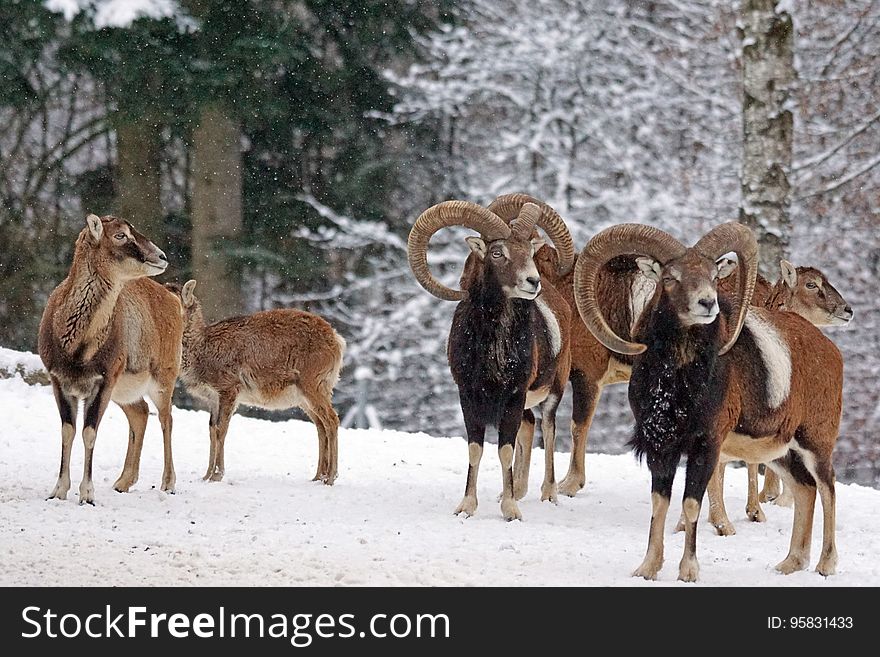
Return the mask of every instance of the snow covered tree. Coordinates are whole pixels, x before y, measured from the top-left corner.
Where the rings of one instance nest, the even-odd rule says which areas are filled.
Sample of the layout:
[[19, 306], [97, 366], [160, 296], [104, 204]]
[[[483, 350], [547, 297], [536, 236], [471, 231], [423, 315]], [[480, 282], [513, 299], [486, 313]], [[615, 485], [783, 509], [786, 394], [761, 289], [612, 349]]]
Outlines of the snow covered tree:
[[739, 31], [742, 41], [743, 130], [742, 193], [740, 221], [752, 228], [758, 238], [761, 274], [773, 281], [777, 275], [779, 259], [788, 257], [791, 229], [789, 212], [790, 202], [790, 184], [788, 179], [791, 167], [793, 143], [793, 117], [789, 103], [795, 79], [792, 19], [782, 2], [775, 0], [743, 0], [741, 4]]

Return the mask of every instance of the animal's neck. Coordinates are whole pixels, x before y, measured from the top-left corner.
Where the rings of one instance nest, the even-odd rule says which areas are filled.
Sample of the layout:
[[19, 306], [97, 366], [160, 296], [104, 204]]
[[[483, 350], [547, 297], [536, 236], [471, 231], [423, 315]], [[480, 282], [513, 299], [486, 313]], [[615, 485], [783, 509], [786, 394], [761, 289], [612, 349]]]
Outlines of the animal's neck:
[[651, 336], [652, 340], [648, 346], [661, 358], [668, 358], [680, 368], [699, 361], [704, 364], [709, 360], [715, 361], [716, 355], [717, 334], [723, 321], [723, 313], [711, 324], [684, 326], [666, 297], [662, 296], [652, 310], [646, 309], [646, 313], [651, 312], [642, 335]]
[[71, 283], [70, 289], [58, 318], [62, 323], [58, 334], [63, 348], [70, 354], [83, 350], [84, 360], [88, 359], [106, 340], [109, 335], [113, 312], [119, 297], [123, 284], [93, 266], [90, 262], [74, 262], [68, 277]]
[[191, 316], [188, 318], [184, 327], [182, 343], [182, 362], [181, 366], [184, 371], [190, 370], [201, 355], [204, 347], [205, 339], [205, 323], [201, 307], [197, 306], [192, 312]]
[[765, 307], [769, 309], [780, 310], [785, 310], [790, 300], [790, 289], [781, 278], [772, 287]]

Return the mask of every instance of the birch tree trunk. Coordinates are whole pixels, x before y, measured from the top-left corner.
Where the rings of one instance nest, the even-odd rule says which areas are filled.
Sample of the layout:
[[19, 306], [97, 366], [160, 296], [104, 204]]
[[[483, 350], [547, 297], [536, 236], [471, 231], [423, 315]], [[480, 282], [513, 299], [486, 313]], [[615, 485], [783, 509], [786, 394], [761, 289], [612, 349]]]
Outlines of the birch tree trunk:
[[198, 295], [209, 322], [242, 313], [241, 286], [240, 276], [228, 255], [228, 247], [241, 238], [242, 224], [242, 168], [240, 127], [218, 104], [203, 106], [198, 125], [193, 134], [192, 161], [192, 268], [194, 277], [198, 282]]
[[742, 163], [740, 221], [754, 230], [759, 243], [760, 273], [772, 281], [778, 277], [780, 259], [788, 255], [790, 229], [790, 187], [788, 177], [792, 159], [793, 116], [787, 105], [795, 78], [793, 55], [793, 28], [791, 16], [784, 10], [778, 11], [777, 0], [742, 0], [740, 11], [740, 35], [742, 39], [743, 111], [743, 158]]
[[157, 124], [148, 115], [134, 119], [120, 118], [116, 124], [117, 174], [116, 214], [129, 221], [162, 249], [166, 251], [163, 221], [164, 216], [161, 203], [160, 172], [161, 141]]

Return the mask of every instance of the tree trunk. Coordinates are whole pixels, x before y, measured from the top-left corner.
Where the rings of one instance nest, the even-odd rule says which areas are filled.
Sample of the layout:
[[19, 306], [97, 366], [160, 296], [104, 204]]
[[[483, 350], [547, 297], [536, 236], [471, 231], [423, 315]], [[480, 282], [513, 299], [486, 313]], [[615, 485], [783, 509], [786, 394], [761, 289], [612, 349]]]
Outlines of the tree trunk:
[[788, 256], [790, 232], [790, 187], [788, 179], [792, 158], [793, 116], [788, 107], [790, 92], [796, 77], [793, 61], [793, 29], [791, 16], [785, 11], [777, 11], [777, 0], [741, 0], [740, 35], [742, 39], [743, 93], [743, 126], [744, 146], [741, 179], [742, 196], [739, 220], [755, 231], [759, 243], [760, 273], [771, 280], [777, 279], [780, 259]]
[[193, 134], [192, 161], [192, 269], [194, 278], [198, 281], [198, 295], [202, 303], [205, 315], [209, 321], [223, 318], [243, 312], [240, 276], [229, 257], [228, 248], [242, 237], [242, 168], [240, 128], [219, 105], [208, 105], [202, 109], [198, 125]]
[[116, 214], [129, 221], [161, 248], [165, 240], [161, 199], [160, 164], [161, 150], [161, 140], [157, 123], [147, 116], [134, 119], [120, 118], [116, 126], [117, 170]]

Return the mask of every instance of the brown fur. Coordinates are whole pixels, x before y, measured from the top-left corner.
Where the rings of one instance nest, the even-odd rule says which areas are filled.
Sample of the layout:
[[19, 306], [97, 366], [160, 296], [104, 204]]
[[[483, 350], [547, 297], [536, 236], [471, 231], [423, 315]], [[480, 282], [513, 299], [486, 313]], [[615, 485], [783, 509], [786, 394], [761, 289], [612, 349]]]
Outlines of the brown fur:
[[[824, 521], [823, 547], [816, 571], [828, 576], [836, 570], [834, 469], [831, 456], [837, 438], [842, 406], [843, 362], [835, 345], [807, 320], [794, 313], [752, 307], [746, 325], [732, 349], [715, 363], [711, 349], [720, 349], [725, 323], [722, 315], [715, 333], [693, 331], [683, 317], [695, 310], [694, 300], [713, 284], [708, 272], [714, 265], [704, 258], [705, 267], [692, 266], [697, 255], [691, 248], [683, 257], [667, 262], [655, 271], [662, 287], [636, 327], [639, 342], [650, 344], [653, 338], [644, 331], [661, 330], [663, 339], [654, 348], [669, 349], [669, 340], [703, 339], [700, 355], [708, 370], [701, 370], [700, 359], [693, 359], [694, 365], [675, 363], [676, 374], [667, 378], [671, 389], [658, 391], [660, 400], [669, 395], [684, 395], [669, 406], [655, 405], [653, 399], [645, 397], [654, 377], [666, 372], [657, 360], [638, 361], [640, 380], [631, 382], [630, 400], [638, 419], [634, 441], [659, 439], [660, 443], [636, 443], [636, 449], [647, 449], [653, 490], [669, 499], [680, 449], [689, 451], [683, 504], [686, 537], [678, 578], [695, 582], [699, 571], [696, 556], [696, 523], [707, 480], [711, 512], [722, 521], [727, 521], [716, 464], [734, 459], [769, 463], [794, 491], [795, 513], [789, 554], [776, 568], [786, 574], [808, 567], [816, 490], [822, 498]], [[691, 403], [691, 393], [702, 372], [707, 378], [701, 383], [707, 389], [719, 388], [689, 418], [682, 435], [650, 433], [667, 417], [675, 417]], [[663, 526], [667, 509], [656, 506], [645, 559], [634, 575], [654, 579], [663, 557], [663, 534], [654, 530]], [[775, 364], [783, 359], [781, 341], [790, 356], [791, 374], [789, 381], [770, 378], [765, 355]], [[678, 288], [691, 290], [691, 294], [676, 294]], [[712, 343], [699, 336], [714, 335]], [[642, 391], [633, 397], [633, 385]], [[675, 439], [692, 441], [675, 444]]]
[[[768, 281], [759, 275], [751, 305], [776, 310], [785, 310], [796, 313], [817, 326], [846, 324], [853, 315], [849, 305], [821, 271], [812, 267], [793, 267], [784, 260], [781, 264], [782, 274], [777, 282], [771, 285]], [[746, 514], [751, 521], [764, 522], [766, 517], [759, 503], [772, 501], [778, 504], [791, 505], [790, 496], [782, 493], [779, 479], [771, 468], [766, 469], [763, 489], [758, 493], [758, 464], [749, 463], [748, 468], [748, 491]], [[709, 519], [721, 535], [735, 535], [735, 527], [717, 514], [711, 514]], [[719, 282], [718, 289], [733, 295], [737, 284], [737, 269], [732, 274]], [[725, 465], [721, 463], [717, 474], [723, 483], [723, 470]], [[676, 526], [676, 531], [684, 531], [683, 517]], [[795, 272], [794, 287], [791, 283], [791, 271]]]
[[[525, 389], [524, 409], [516, 436], [508, 436], [515, 447], [504, 444], [508, 437], [501, 427], [506, 424], [504, 417], [499, 422], [499, 452], [503, 473], [502, 512], [506, 520], [521, 519], [516, 501], [527, 493], [534, 428], [534, 416], [529, 409], [540, 404], [542, 411], [542, 429], [545, 445], [545, 466], [541, 500], [557, 502], [557, 490], [554, 464], [555, 414], [569, 376], [571, 361], [570, 343], [571, 307], [555, 287], [542, 277], [540, 281], [541, 290], [534, 302], [537, 308], [546, 305], [559, 329], [559, 352], [552, 353], [549, 325], [540, 309], [535, 309], [548, 329], [545, 336], [531, 335], [532, 364], [524, 388], [521, 380], [507, 381], [503, 386], [507, 395]], [[506, 366], [505, 356], [518, 338], [504, 328], [513, 318], [509, 291], [517, 286], [530, 268], [535, 276], [539, 272], [531, 266], [534, 245], [541, 246], [531, 240], [538, 235], [521, 235], [515, 229], [508, 239], [486, 243], [480, 238], [469, 238], [468, 242], [473, 252], [467, 258], [460, 281], [461, 289], [472, 292], [479, 286], [489, 285], [500, 295], [508, 299], [500, 315], [494, 318], [495, 337], [492, 344], [487, 344], [484, 363], [492, 385], [499, 384], [507, 377], [493, 368]], [[473, 448], [464, 498], [454, 513], [474, 514], [476, 508], [476, 479], [482, 447], [482, 430], [479, 436], [479, 447]], [[456, 350], [454, 337], [461, 337], [467, 330], [456, 331], [456, 322], [454, 318], [449, 342], [448, 356], [454, 379], [461, 390], [469, 384], [460, 377], [470, 378], [470, 371], [456, 378], [457, 364], [461, 356]], [[472, 299], [467, 299], [458, 306], [457, 317], [462, 307], [471, 307]], [[486, 417], [473, 420], [484, 428]], [[500, 250], [504, 257], [493, 258], [493, 251]], [[507, 463], [509, 449], [513, 454], [513, 464]], [[486, 282], [486, 273], [492, 273], [491, 283]], [[476, 439], [469, 428], [469, 441]]]
[[[835, 496], [832, 454], [837, 438], [842, 409], [843, 360], [837, 347], [811, 323], [795, 313], [764, 310], [765, 316], [788, 344], [792, 363], [791, 386], [787, 399], [776, 409], [768, 410], [761, 402], [762, 393], [751, 370], [743, 365], [747, 360], [747, 346], [740, 340], [729, 353], [734, 364], [725, 402], [726, 411], [720, 415], [718, 432], [722, 437], [734, 431], [753, 437], [770, 437], [769, 443], [747, 453], [738, 448], [736, 441], [725, 440], [721, 445], [721, 462], [740, 459], [752, 463], [770, 461], [770, 466], [793, 490], [796, 508], [790, 555], [776, 567], [786, 574], [808, 566], [813, 511], [817, 489], [822, 499], [824, 518], [824, 536], [822, 553], [817, 570], [826, 576], [834, 572], [837, 560], [834, 533]], [[728, 523], [717, 472], [707, 488], [715, 525]], [[809, 473], [805, 478], [797, 477], [804, 467], [782, 467], [782, 461], [794, 458], [804, 462]], [[795, 457], [789, 452], [794, 447], [801, 456]]]
[[[849, 305], [823, 272], [813, 267], [800, 266], [796, 268], [795, 283], [792, 287], [783, 275], [772, 285], [765, 279], [759, 276], [751, 305], [777, 310], [785, 310], [797, 313], [815, 325], [820, 326], [845, 324], [853, 314]], [[719, 289], [729, 294], [733, 294], [737, 284], [737, 271], [719, 282]], [[790, 267], [786, 262], [782, 265]]]
[[80, 488], [80, 503], [95, 501], [91, 473], [95, 435], [108, 402], [112, 399], [124, 409], [130, 425], [129, 441], [124, 468], [113, 488], [124, 493], [137, 481], [148, 408], [143, 396], [149, 395], [158, 408], [166, 455], [161, 489], [173, 492], [175, 481], [171, 448], [171, 397], [179, 369], [182, 320], [180, 303], [163, 286], [145, 277], [159, 274], [167, 263], [161, 251], [126, 222], [112, 217], [88, 216], [89, 225], [78, 237], [69, 276], [51, 293], [40, 324], [38, 344], [39, 353], [50, 376], [62, 423], [62, 455], [58, 483], [49, 498], [65, 499], [69, 488], [69, 462], [79, 400], [86, 402], [83, 435], [85, 446], [84, 476]]
[[[571, 379], [573, 398], [573, 410], [571, 431], [572, 441], [569, 470], [559, 485], [560, 492], [573, 497], [585, 484], [585, 453], [587, 448], [589, 428], [603, 389], [606, 385], [629, 382], [632, 358], [608, 351], [589, 331], [576, 311], [571, 328]], [[631, 337], [632, 314], [628, 303], [621, 303], [621, 299], [629, 297], [633, 280], [641, 276], [633, 256], [622, 256], [607, 263], [598, 276], [597, 297], [604, 316], [616, 334], [626, 339]], [[822, 299], [816, 294], [807, 294], [806, 282], [812, 277], [821, 277], [823, 291], [834, 304], [827, 307], [828, 311], [840, 311], [841, 304], [848, 308], [842, 298], [819, 270], [809, 267], [798, 267], [798, 287], [793, 293], [782, 279], [773, 286], [759, 274], [751, 306], [781, 308], [787, 300], [789, 309], [799, 308], [804, 316], [816, 314], [803, 312], [811, 308], [822, 308]], [[574, 310], [573, 270], [561, 277], [556, 273], [557, 253], [548, 245], [542, 247], [534, 257], [543, 281], [551, 282]], [[718, 280], [717, 287], [719, 293], [734, 294], [737, 288], [737, 277], [735, 269], [731, 275]]]
[[345, 343], [325, 319], [313, 314], [295, 309], [277, 309], [224, 320], [208, 325], [204, 321], [200, 303], [192, 294], [192, 281], [182, 288], [172, 287], [181, 297], [185, 311], [181, 380], [189, 391], [209, 404], [211, 413], [210, 426], [211, 445], [206, 480], [221, 481], [225, 471], [224, 444], [230, 418], [239, 404], [267, 408], [282, 409], [296, 406], [302, 408], [316, 426], [318, 437], [318, 467], [314, 478], [332, 486], [337, 476], [338, 455], [337, 438], [339, 420], [330, 400], [339, 378]]

